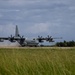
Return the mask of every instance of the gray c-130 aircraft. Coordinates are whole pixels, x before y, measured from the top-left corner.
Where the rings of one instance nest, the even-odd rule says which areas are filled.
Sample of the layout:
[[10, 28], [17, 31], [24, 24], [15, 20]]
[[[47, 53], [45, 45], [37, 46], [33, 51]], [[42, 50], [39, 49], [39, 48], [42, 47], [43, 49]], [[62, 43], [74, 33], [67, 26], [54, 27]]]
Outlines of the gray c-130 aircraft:
[[33, 40], [28, 40], [22, 36], [21, 37], [18, 30], [18, 26], [16, 24], [15, 36], [12, 36], [12, 35], [9, 37], [0, 37], [0, 42], [4, 42], [4, 40], [9, 40], [11, 42], [16, 42], [17, 41], [20, 45], [20, 46], [24, 47], [22, 46], [38, 46], [39, 43], [37, 41]]
[[38, 36], [38, 38], [35, 38], [31, 40], [29, 40], [25, 38], [23, 38], [25, 37], [20, 35], [18, 30], [18, 26], [16, 24], [15, 36], [12, 36], [12, 35], [9, 37], [0, 37], [0, 42], [4, 42], [4, 40], [9, 40], [11, 42], [16, 42], [17, 41], [20, 45], [20, 46], [24, 47], [22, 46], [33, 46], [37, 47], [39, 43], [45, 42], [44, 41], [45, 39], [48, 43], [48, 40], [50, 42], [54, 42], [54, 40], [52, 39], [60, 39], [62, 38], [51, 38], [53, 37], [48, 35], [48, 37], [45, 37], [45, 38], [41, 36], [42, 37]]

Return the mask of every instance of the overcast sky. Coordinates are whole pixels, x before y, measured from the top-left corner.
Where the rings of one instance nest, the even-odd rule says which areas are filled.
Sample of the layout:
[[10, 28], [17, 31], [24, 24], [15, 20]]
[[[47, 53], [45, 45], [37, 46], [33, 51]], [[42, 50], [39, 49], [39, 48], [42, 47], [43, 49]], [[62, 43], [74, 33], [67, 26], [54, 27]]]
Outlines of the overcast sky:
[[37, 37], [39, 35], [41, 35], [45, 37], [48, 35], [50, 35], [54, 37], [63, 37], [63, 40], [75, 40], [75, 0], [0, 0], [0, 36], [10, 36], [10, 34], [13, 34], [14, 35], [15, 30], [15, 26], [18, 25], [20, 34], [23, 35], [28, 38]]

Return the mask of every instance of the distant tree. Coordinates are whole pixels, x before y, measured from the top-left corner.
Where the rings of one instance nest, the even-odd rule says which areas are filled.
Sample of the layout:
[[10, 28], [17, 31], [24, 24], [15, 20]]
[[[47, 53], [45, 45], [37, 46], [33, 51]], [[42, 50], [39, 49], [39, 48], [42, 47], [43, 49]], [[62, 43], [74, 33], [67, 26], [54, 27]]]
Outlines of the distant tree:
[[73, 39], [72, 41], [68, 42], [70, 43], [70, 46], [75, 46], [74, 43]]
[[64, 39], [63, 46], [66, 47], [67, 47], [67, 43]]
[[57, 41], [56, 46], [61, 47], [71, 47], [75, 46], [75, 42], [73, 40], [68, 42], [64, 40], [63, 42], [58, 42]]

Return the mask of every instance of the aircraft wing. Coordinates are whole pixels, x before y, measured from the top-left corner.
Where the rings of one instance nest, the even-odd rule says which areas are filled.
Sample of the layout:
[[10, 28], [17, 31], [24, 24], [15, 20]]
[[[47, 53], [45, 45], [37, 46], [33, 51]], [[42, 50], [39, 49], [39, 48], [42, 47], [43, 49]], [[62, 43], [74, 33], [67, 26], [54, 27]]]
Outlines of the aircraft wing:
[[8, 40], [8, 37], [0, 37], [0, 39], [7, 40]]
[[24, 41], [25, 39], [26, 38], [14, 37], [0, 37], [0, 42], [4, 42], [2, 41], [7, 40], [11, 42], [20, 41]]
[[0, 37], [0, 42], [4, 42], [4, 40], [8, 40], [10, 38], [6, 37]]

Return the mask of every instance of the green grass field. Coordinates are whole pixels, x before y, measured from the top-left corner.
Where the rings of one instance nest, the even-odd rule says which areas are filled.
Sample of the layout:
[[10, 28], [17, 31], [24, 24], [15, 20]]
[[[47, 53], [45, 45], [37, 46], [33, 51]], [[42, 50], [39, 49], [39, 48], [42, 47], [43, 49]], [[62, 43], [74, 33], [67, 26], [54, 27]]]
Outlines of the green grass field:
[[0, 48], [0, 75], [75, 75], [75, 48]]

